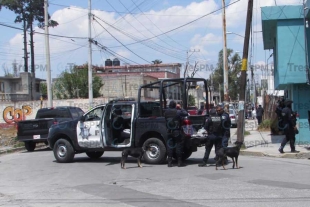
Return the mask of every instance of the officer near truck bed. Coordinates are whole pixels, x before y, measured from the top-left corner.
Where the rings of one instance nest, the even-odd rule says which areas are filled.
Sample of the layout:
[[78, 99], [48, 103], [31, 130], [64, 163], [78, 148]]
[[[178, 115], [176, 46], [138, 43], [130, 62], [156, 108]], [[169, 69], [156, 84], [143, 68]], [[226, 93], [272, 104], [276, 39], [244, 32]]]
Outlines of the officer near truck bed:
[[216, 113], [216, 109], [214, 108], [213, 107], [210, 111], [210, 115], [206, 120], [205, 126], [204, 127], [208, 135], [207, 138], [205, 145], [205, 152], [202, 163], [197, 166], [202, 167], [203, 167], [207, 165], [207, 162], [209, 158], [210, 153], [214, 145], [215, 149], [215, 155], [222, 146], [222, 138], [221, 133], [222, 129], [221, 120], [221, 116]]
[[231, 122], [229, 114], [225, 112], [222, 106], [220, 105], [219, 104], [216, 108], [216, 111], [219, 116], [221, 116], [221, 129], [222, 143], [222, 147], [227, 147], [228, 145], [228, 141], [230, 137], [230, 132]]
[[172, 162], [173, 152], [175, 148], [178, 162], [178, 167], [182, 167], [185, 166], [183, 162], [182, 163], [183, 146], [184, 148], [183, 139], [184, 137], [181, 131], [181, 127], [182, 117], [188, 116], [188, 113], [183, 109], [182, 108], [178, 109], [176, 107], [176, 102], [172, 100], [169, 104], [169, 108], [165, 111], [164, 115], [166, 120], [167, 126], [167, 135], [168, 133], [167, 142], [168, 166], [168, 167], [172, 167]]

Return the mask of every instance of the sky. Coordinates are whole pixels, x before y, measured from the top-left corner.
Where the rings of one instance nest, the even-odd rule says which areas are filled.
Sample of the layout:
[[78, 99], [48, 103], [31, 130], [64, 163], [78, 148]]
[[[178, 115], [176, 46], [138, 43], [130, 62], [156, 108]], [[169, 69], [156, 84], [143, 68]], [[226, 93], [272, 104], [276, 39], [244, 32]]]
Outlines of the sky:
[[[112, 59], [117, 58], [121, 61], [121, 65], [130, 64], [151, 64], [156, 58], [165, 63], [182, 63], [182, 71], [187, 60], [193, 65], [197, 62], [200, 69], [195, 77], [208, 78], [211, 72], [210, 68], [215, 67], [218, 61], [218, 53], [223, 47], [222, 0], [114, 0], [92, 0], [92, 13], [94, 17], [91, 24], [91, 37], [104, 47], [92, 46], [92, 65], [104, 66], [106, 58]], [[49, 29], [50, 36], [49, 40], [50, 46], [51, 74], [54, 79], [71, 66], [84, 64], [88, 62], [88, 0], [49, 0], [49, 6], [48, 10], [51, 18], [59, 23], [57, 27]], [[303, 0], [254, 0], [252, 27], [253, 34], [251, 40], [249, 59], [251, 65], [259, 65], [270, 64], [273, 62], [268, 59], [272, 51], [263, 49], [261, 14], [261, 7], [279, 5], [301, 5]], [[24, 64], [23, 57], [23, 35], [21, 30], [14, 29], [1, 25], [0, 48], [0, 76], [4, 76], [4, 70], [13, 73], [13, 63], [17, 62], [18, 70], [22, 73]], [[248, 0], [226, 0], [226, 9], [227, 33], [227, 47], [239, 53], [242, 57]], [[34, 34], [35, 52], [36, 77], [46, 79], [47, 75], [46, 68], [45, 39], [43, 34]], [[22, 28], [22, 24], [14, 23], [16, 15], [11, 11], [4, 8], [0, 11], [0, 23], [15, 27]], [[35, 31], [44, 33], [44, 30], [38, 28], [34, 22]], [[263, 73], [259, 70], [255, 70], [257, 76]]]

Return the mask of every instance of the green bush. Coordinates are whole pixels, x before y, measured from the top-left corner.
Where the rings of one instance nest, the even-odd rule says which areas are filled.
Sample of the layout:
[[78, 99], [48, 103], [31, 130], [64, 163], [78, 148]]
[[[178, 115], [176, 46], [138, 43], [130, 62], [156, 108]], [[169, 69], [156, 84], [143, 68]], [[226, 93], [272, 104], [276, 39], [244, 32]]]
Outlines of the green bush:
[[268, 129], [269, 130], [270, 129], [272, 125], [272, 121], [269, 119], [267, 119], [263, 121], [258, 127], [259, 130], [264, 130]]
[[248, 131], [244, 131], [244, 136], [250, 135], [250, 132]]

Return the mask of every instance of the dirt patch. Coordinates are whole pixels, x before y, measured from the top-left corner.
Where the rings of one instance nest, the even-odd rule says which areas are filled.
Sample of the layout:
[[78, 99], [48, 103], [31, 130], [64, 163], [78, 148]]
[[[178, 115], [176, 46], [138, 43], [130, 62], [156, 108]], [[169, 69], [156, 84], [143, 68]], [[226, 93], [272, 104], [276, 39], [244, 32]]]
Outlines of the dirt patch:
[[16, 140], [17, 134], [17, 130], [15, 126], [7, 126], [5, 127], [1, 127], [0, 130], [0, 146], [14, 146], [20, 143]]

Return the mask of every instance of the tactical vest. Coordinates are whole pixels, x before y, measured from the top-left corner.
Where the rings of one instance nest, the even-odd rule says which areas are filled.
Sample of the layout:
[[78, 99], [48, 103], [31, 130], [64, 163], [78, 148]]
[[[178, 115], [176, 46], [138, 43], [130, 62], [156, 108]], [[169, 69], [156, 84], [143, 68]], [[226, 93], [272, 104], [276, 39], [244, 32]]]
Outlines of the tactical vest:
[[177, 114], [177, 109], [168, 109], [167, 111], [166, 109], [165, 116], [166, 120], [166, 124], [168, 131], [180, 129], [180, 122], [179, 118]]
[[210, 117], [212, 121], [212, 126], [210, 130], [210, 133], [213, 134], [213, 133], [216, 134], [221, 134], [222, 126], [221, 121], [221, 117], [217, 115], [211, 115]]

